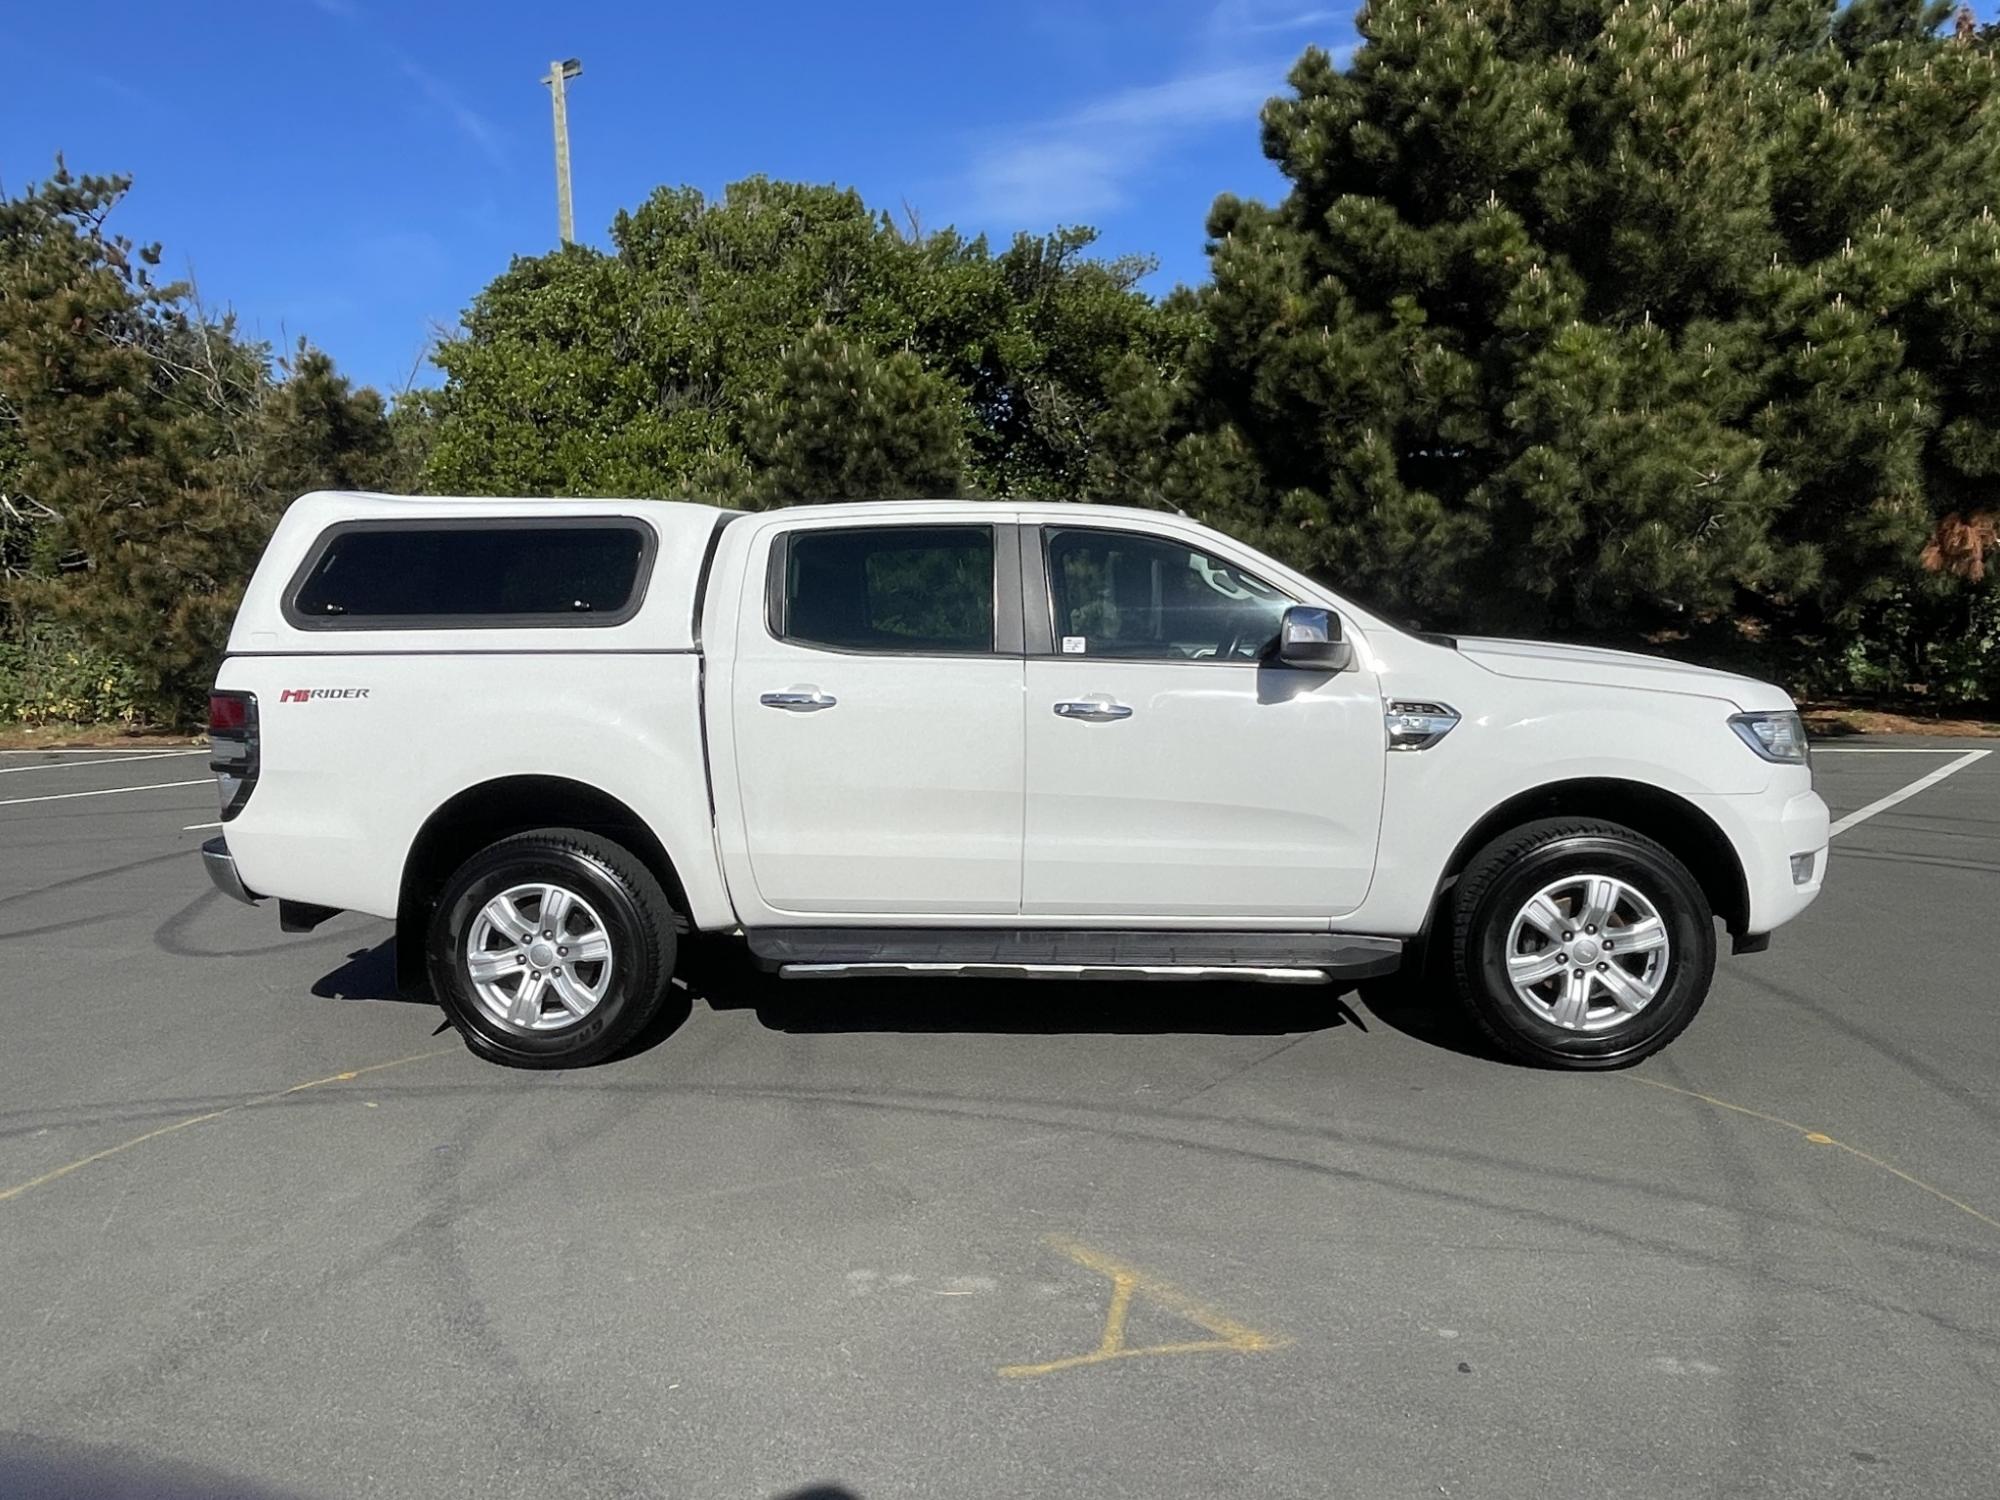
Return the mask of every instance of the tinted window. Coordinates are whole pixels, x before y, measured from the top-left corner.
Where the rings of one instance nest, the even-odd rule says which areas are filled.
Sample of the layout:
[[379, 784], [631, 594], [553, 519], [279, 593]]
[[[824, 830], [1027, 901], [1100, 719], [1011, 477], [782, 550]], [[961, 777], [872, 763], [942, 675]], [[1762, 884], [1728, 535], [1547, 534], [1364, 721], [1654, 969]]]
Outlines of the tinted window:
[[299, 586], [293, 602], [293, 616], [299, 624], [333, 626], [394, 621], [416, 624], [483, 623], [609, 624], [630, 616], [649, 549], [650, 531], [634, 523], [551, 524], [532, 522], [519, 525], [366, 526], [335, 531]]
[[802, 531], [789, 534], [780, 635], [800, 642], [857, 651], [975, 653], [992, 651], [994, 604], [994, 536], [990, 526], [913, 527]]
[[1054, 647], [1058, 654], [1194, 660], [1252, 660], [1274, 639], [1287, 597], [1232, 564], [1176, 542], [1124, 532], [1052, 529], [1047, 532], [1047, 563], [1053, 603]]

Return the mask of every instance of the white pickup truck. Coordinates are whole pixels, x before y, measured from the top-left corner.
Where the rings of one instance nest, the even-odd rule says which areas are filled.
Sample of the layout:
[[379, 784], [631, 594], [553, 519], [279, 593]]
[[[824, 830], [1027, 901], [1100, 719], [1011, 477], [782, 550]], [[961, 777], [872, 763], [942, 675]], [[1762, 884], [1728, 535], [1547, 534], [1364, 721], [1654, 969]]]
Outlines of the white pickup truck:
[[428, 987], [478, 1054], [522, 1066], [570, 1066], [612, 1056], [656, 1015], [686, 932], [739, 934], [757, 964], [787, 976], [936, 975], [1357, 980], [1422, 956], [1501, 1052], [1542, 1065], [1598, 1069], [1637, 1061], [1679, 1034], [1710, 987], [1720, 919], [1739, 952], [1760, 948], [1821, 889], [1829, 830], [1794, 703], [1776, 686], [1662, 659], [1579, 647], [1410, 634], [1226, 536], [1171, 513], [1002, 501], [836, 504], [750, 514], [651, 500], [448, 499], [317, 492], [289, 508], [247, 589], [210, 704], [225, 833], [202, 851], [214, 883], [246, 902], [275, 897], [287, 931], [349, 909], [396, 920], [403, 981]]

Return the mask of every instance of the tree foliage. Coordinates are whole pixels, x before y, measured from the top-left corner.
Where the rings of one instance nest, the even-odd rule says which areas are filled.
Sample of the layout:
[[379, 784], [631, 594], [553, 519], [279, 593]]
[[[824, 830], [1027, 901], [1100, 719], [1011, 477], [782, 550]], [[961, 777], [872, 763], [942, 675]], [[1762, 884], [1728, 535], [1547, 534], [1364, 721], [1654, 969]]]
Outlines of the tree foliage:
[[1121, 359], [1150, 340], [1155, 310], [1136, 287], [1145, 263], [1089, 259], [1090, 230], [1021, 237], [996, 255], [983, 240], [895, 225], [852, 192], [753, 178], [712, 201], [692, 189], [663, 190], [613, 223], [611, 253], [575, 246], [515, 263], [482, 292], [464, 318], [464, 336], [438, 352], [446, 377], [426, 479], [432, 489], [518, 493], [680, 494], [722, 483], [745, 498], [828, 498], [874, 484], [884, 493], [1080, 494], [1108, 384]]
[[1692, 650], [1752, 649], [1805, 689], [1921, 682], [1942, 696], [2000, 695], [2000, 55], [2000, 30], [1938, 0], [1373, 0], [1346, 61], [1308, 50], [1262, 115], [1263, 145], [1289, 184], [1279, 203], [1218, 199], [1209, 218], [1211, 280], [1154, 301], [1138, 289], [1147, 261], [1094, 259], [1089, 229], [1020, 235], [1004, 248], [872, 212], [854, 192], [750, 178], [716, 198], [664, 187], [611, 226], [610, 245], [518, 258], [479, 294], [437, 357], [444, 383], [387, 408], [305, 344], [279, 359], [151, 271], [157, 256], [105, 228], [126, 182], [63, 172], [0, 205], [0, 620], [15, 653], [65, 643], [37, 680], [57, 683], [122, 658], [116, 693], [171, 715], [198, 697], [246, 572], [283, 502], [317, 485], [525, 494], [687, 495], [752, 505], [870, 496], [1013, 495], [1173, 506], [1207, 518], [1346, 590], [1454, 625], [1686, 641]]
[[0, 203], [0, 549], [8, 630], [24, 652], [36, 642], [69, 638], [40, 628], [59, 622], [130, 672], [134, 709], [170, 721], [192, 716], [207, 687], [240, 592], [280, 508], [302, 490], [326, 483], [393, 485], [399, 477], [383, 404], [372, 392], [354, 392], [323, 354], [303, 346], [274, 370], [266, 348], [238, 337], [231, 319], [206, 314], [187, 285], [155, 280], [159, 251], [108, 231], [105, 223], [129, 186], [128, 179], [71, 174], [59, 164], [51, 179]]
[[776, 504], [826, 500], [952, 496], [962, 488], [967, 464], [968, 413], [960, 388], [905, 349], [883, 355], [821, 323], [777, 356], [770, 389], [750, 400], [741, 420], [741, 440], [748, 471], [736, 492], [745, 499]]
[[1999, 471], [2000, 126], [1994, 54], [1938, 34], [1948, 8], [1915, 0], [1677, 0], [1375, 0], [1358, 20], [1363, 42], [1346, 68], [1310, 50], [1264, 113], [1264, 146], [1291, 184], [1277, 206], [1221, 198], [1210, 219], [1213, 282], [1196, 295], [1201, 328], [1178, 375], [1117, 391], [1119, 451], [1101, 462], [1110, 482], [1244, 530], [1296, 564], [1404, 607], [1483, 626], [1640, 630], [1743, 617], [1775, 633], [1861, 628], [1876, 612], [1948, 590], [1920, 565], [1926, 543], [1948, 519], [1994, 509]]

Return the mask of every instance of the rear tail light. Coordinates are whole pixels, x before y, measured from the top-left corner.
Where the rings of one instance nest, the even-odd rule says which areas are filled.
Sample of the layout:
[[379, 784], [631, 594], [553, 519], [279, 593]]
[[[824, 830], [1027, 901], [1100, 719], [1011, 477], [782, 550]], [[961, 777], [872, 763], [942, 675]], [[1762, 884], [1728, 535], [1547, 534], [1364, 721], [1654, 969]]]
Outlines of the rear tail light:
[[213, 690], [209, 700], [210, 767], [216, 776], [223, 821], [234, 818], [250, 797], [258, 777], [260, 754], [257, 700], [253, 693], [229, 690]]

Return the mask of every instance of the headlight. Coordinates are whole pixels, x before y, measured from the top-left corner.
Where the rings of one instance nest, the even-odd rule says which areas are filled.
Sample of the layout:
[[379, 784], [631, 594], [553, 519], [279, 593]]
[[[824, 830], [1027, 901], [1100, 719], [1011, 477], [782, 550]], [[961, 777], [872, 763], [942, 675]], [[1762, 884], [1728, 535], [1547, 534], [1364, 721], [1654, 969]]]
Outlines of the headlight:
[[1805, 764], [1808, 757], [1806, 734], [1802, 720], [1796, 711], [1737, 714], [1729, 720], [1731, 728], [1754, 752], [1767, 761], [1788, 764]]

